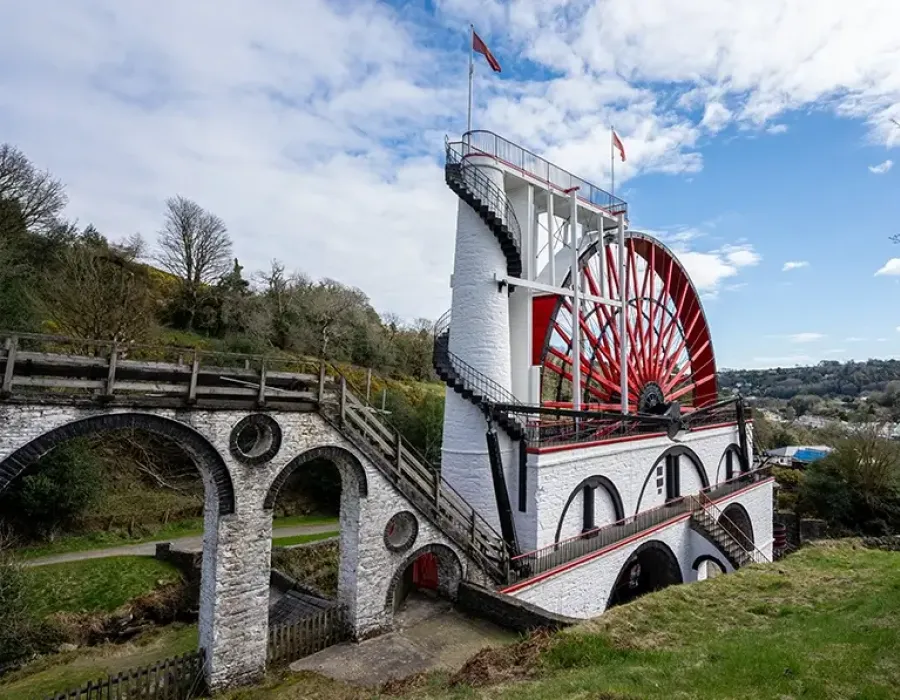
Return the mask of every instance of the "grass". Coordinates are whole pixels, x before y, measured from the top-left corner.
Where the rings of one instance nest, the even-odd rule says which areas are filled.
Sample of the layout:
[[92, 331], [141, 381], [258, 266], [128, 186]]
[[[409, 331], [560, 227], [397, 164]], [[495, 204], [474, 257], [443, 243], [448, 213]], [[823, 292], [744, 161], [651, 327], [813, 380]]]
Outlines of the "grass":
[[42, 658], [3, 678], [0, 684], [0, 700], [18, 700], [47, 697], [54, 693], [80, 687], [88, 681], [103, 678], [110, 674], [149, 664], [196, 650], [198, 643], [197, 626], [176, 624], [155, 632], [146, 634], [127, 644], [107, 645], [77, 650]]
[[169, 564], [147, 557], [118, 557], [106, 559], [95, 559], [27, 568], [29, 606], [33, 613], [40, 617], [57, 612], [87, 613], [98, 612], [111, 612], [133, 599], [148, 593], [162, 585], [177, 581], [181, 578], [180, 572]]
[[[651, 594], [550, 638], [536, 655], [523, 654], [518, 644], [493, 653], [490, 664], [477, 656], [456, 677], [433, 675], [407, 692], [411, 697], [442, 699], [556, 700], [566, 698], [601, 700], [653, 699], [663, 700], [718, 699], [745, 700], [795, 698], [881, 700], [900, 696], [900, 554], [866, 549], [851, 541], [809, 547], [773, 565], [750, 567], [735, 574]], [[272, 678], [268, 686], [244, 697], [284, 700], [315, 698], [322, 700], [352, 700], [385, 696], [311, 676]]]
[[335, 542], [324, 542], [317, 546], [286, 549], [277, 549], [272, 552], [271, 565], [294, 579], [313, 586], [327, 595], [335, 595], [337, 591], [339, 560], [339, 544]]
[[[129, 537], [124, 531], [112, 532], [99, 532], [81, 535], [70, 535], [64, 536], [50, 543], [17, 549], [16, 554], [22, 559], [33, 559], [58, 554], [77, 552], [158, 541], [163, 541], [185, 537], [197, 536], [203, 533], [203, 518], [194, 518], [144, 530], [139, 537]], [[310, 515], [312, 516], [291, 516], [274, 519], [275, 529], [309, 525], [338, 525], [338, 519], [332, 516]]]
[[327, 532], [311, 534], [303, 534], [294, 536], [278, 538], [274, 538], [272, 543], [274, 547], [280, 546], [282, 547], [308, 543], [330, 538], [338, 535], [339, 531], [336, 530]]

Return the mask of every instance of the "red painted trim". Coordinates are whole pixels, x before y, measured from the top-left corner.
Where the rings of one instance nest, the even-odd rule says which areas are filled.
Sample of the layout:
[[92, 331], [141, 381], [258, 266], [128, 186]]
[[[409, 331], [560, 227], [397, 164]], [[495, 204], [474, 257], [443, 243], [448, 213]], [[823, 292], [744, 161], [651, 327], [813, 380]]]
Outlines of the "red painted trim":
[[[666, 436], [665, 432], [658, 433], [650, 433], [632, 436], [626, 436], [582, 443], [553, 446], [540, 448], [528, 448], [527, 452], [531, 454], [547, 454], [570, 450], [582, 449], [604, 445], [635, 441]], [[691, 433], [702, 431], [738, 425], [736, 421], [732, 421], [706, 426], [702, 426], [691, 429]]]
[[502, 593], [510, 593], [532, 585], [569, 570], [633, 542], [690, 517], [690, 513], [683, 513], [652, 528], [645, 530], [597, 551], [585, 555], [579, 558], [543, 573], [533, 578], [525, 580], [500, 591]]
[[[500, 590], [499, 592], [506, 594], [520, 590], [564, 572], [611, 552], [633, 542], [690, 517], [692, 513], [688, 512], [675, 517], [649, 529], [638, 533], [604, 548], [585, 555], [579, 558], [531, 578]], [[774, 481], [774, 476], [766, 479], [712, 501], [713, 504], [718, 504], [726, 500], [734, 498], [751, 490]]]

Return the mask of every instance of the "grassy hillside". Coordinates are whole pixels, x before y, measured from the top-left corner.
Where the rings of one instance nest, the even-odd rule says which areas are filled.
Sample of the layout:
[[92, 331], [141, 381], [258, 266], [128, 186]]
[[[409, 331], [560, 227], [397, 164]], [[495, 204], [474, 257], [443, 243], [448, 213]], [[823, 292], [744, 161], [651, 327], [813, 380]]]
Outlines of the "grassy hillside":
[[[776, 564], [748, 568], [738, 573], [649, 595], [563, 633], [481, 653], [454, 676], [428, 675], [395, 689], [403, 696], [421, 698], [493, 698], [513, 700], [557, 700], [561, 698], [623, 700], [627, 698], [674, 699], [864, 698], [874, 700], [900, 697], [900, 554], [866, 549], [847, 541], [807, 548]], [[233, 695], [237, 698], [352, 700], [390, 696], [382, 690], [353, 688], [316, 677], [295, 676], [271, 681], [269, 687]]]

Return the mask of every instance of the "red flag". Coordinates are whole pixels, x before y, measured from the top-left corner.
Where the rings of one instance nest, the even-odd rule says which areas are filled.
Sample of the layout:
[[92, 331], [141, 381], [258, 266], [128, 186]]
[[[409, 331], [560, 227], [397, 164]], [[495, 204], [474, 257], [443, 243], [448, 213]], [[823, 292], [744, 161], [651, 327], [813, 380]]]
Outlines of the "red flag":
[[472, 47], [474, 51], [485, 56], [491, 68], [496, 72], [501, 72], [501, 66], [489, 49], [479, 36], [472, 30], [473, 38], [473, 42]]
[[612, 132], [613, 146], [619, 150], [621, 160], [624, 162], [626, 159], [625, 153], [624, 146], [622, 142], [614, 130]]

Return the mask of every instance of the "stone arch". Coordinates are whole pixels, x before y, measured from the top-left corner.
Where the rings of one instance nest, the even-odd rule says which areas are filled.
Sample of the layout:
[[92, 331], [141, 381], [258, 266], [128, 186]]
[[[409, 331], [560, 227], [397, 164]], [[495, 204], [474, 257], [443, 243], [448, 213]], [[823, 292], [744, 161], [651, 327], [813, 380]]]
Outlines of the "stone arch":
[[565, 504], [559, 520], [555, 536], [555, 542], [559, 542], [561, 533], [568, 510], [574, 500], [586, 487], [598, 488], [603, 488], [609, 496], [612, 502], [615, 514], [615, 521], [623, 520], [625, 516], [624, 508], [622, 500], [618, 490], [612, 481], [604, 475], [595, 475], [585, 479], [572, 491]]
[[[606, 607], [628, 602], [644, 594], [667, 587], [683, 583], [683, 578], [680, 565], [676, 556], [668, 545], [658, 540], [650, 540], [637, 547], [631, 554], [621, 568], [610, 593]], [[640, 567], [636, 577], [634, 576], [635, 564]]]
[[726, 474], [728, 456], [731, 454], [732, 464], [732, 478], [735, 478], [741, 474], [740, 447], [737, 443], [732, 443], [724, 451], [718, 465], [716, 474], [715, 483], [720, 483], [728, 480], [727, 473]]
[[752, 549], [755, 545], [755, 539], [751, 517], [745, 507], [739, 503], [732, 503], [723, 509], [719, 520], [719, 524], [746, 549]]
[[156, 434], [175, 441], [189, 455], [205, 480], [209, 479], [215, 489], [219, 515], [234, 514], [235, 500], [232, 478], [222, 457], [216, 449], [206, 438], [189, 426], [177, 420], [146, 413], [123, 412], [96, 415], [74, 421], [50, 430], [14, 452], [0, 463], [0, 493], [29, 466], [61, 444], [75, 438], [105, 432], [127, 429], [137, 429]]
[[690, 448], [684, 445], [675, 445], [664, 451], [657, 459], [646, 475], [639, 494], [635, 510], [635, 514], [639, 514], [645, 492], [648, 484], [655, 474], [658, 466], [665, 461], [667, 457], [674, 455], [687, 457], [689, 462], [693, 465], [703, 488], [709, 488], [709, 480], [703, 463], [699, 456]]
[[365, 470], [360, 461], [353, 453], [344, 448], [336, 446], [321, 446], [310, 449], [295, 457], [284, 466], [271, 485], [264, 501], [264, 509], [273, 510], [279, 492], [290, 477], [299, 467], [313, 460], [320, 459], [332, 462], [341, 474], [342, 488], [346, 490], [345, 479], [352, 475], [358, 488], [359, 497], [364, 498], [368, 496], [368, 484]]
[[707, 572], [703, 579], [699, 579], [701, 565], [712, 563], [716, 565], [722, 574], [727, 573], [728, 569], [723, 561], [714, 556], [708, 554], [704, 554], [697, 557], [694, 561], [691, 568], [698, 573], [698, 580], [703, 580], [713, 577], [709, 575], [707, 568]]
[[385, 609], [389, 616], [393, 614], [395, 593], [409, 567], [423, 554], [432, 554], [437, 558], [438, 572], [438, 592], [452, 600], [456, 599], [459, 585], [463, 577], [463, 565], [457, 553], [449, 546], [439, 543], [433, 543], [420, 547], [406, 557], [393, 573], [387, 592], [385, 600]]

